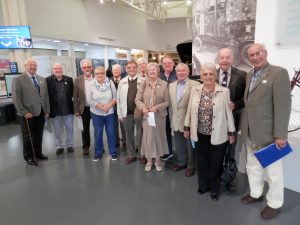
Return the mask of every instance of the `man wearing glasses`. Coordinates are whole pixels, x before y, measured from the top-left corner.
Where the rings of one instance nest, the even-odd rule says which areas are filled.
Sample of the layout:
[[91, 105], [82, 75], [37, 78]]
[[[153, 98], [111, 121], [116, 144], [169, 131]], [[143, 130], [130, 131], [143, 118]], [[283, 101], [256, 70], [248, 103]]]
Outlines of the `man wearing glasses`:
[[76, 78], [75, 77], [74, 88], [73, 100], [74, 104], [74, 113], [77, 117], [81, 116], [83, 124], [82, 137], [82, 143], [83, 155], [89, 155], [90, 139], [90, 119], [91, 121], [90, 107], [88, 103], [87, 104], [86, 94], [88, 90], [89, 86], [89, 82], [92, 78], [92, 65], [91, 61], [87, 59], [83, 59], [80, 63], [81, 69], [84, 73]]
[[246, 166], [250, 189], [250, 193], [241, 199], [242, 203], [249, 204], [259, 202], [263, 200], [264, 181], [264, 176], [266, 173], [269, 189], [266, 196], [267, 206], [261, 212], [262, 219], [272, 219], [278, 215], [283, 204], [284, 196], [283, 174], [282, 167], [282, 160], [277, 161], [265, 168], [260, 165], [254, 154], [255, 151], [272, 143], [275, 143], [278, 151], [285, 146], [288, 133], [288, 126], [291, 107], [291, 98], [289, 78], [287, 70], [281, 67], [269, 64], [267, 58], [267, 51], [263, 45], [258, 43], [250, 46], [247, 52], [249, 59], [254, 68], [249, 71], [246, 77], [246, 87], [244, 97], [245, 107], [242, 116], [241, 126], [242, 140], [245, 145], [247, 152], [247, 161]]

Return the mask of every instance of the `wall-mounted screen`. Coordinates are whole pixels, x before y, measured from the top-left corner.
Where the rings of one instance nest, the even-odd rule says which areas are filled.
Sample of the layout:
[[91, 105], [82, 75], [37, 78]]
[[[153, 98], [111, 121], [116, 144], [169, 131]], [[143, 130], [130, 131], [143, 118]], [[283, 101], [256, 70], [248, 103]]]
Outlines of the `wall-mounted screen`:
[[17, 49], [32, 48], [32, 40], [29, 26], [0, 26], [0, 49]]
[[7, 97], [12, 97], [12, 82], [14, 78], [20, 76], [17, 74], [13, 74], [15, 75], [10, 74], [12, 75], [5, 75], [5, 80], [7, 93]]

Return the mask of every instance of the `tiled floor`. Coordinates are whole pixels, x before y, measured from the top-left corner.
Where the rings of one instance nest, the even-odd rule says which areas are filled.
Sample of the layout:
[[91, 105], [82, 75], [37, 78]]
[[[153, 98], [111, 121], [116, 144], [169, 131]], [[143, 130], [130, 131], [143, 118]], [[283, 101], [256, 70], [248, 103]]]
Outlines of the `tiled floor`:
[[218, 202], [211, 201], [209, 194], [200, 195], [196, 194], [197, 187], [196, 176], [189, 178], [185, 177], [183, 171], [174, 173], [170, 169], [170, 164], [167, 164], [165, 170], [159, 174], [153, 170], [147, 174], [143, 167], [138, 161], [130, 165], [125, 164], [125, 152], [120, 150], [118, 161], [111, 161], [106, 151], [103, 159], [97, 162], [92, 162], [92, 155], [84, 158], [81, 153], [81, 136], [77, 130], [75, 136], [75, 154], [65, 153], [57, 158], [55, 154], [53, 135], [46, 130], [44, 134], [44, 154], [48, 155], [50, 160], [40, 163], [39, 167], [27, 166], [23, 160], [19, 127], [16, 123], [0, 127], [0, 225], [104, 225], [194, 225], [198, 224], [205, 225], [258, 225], [262, 224], [279, 225], [298, 225], [300, 220], [300, 194], [287, 190], [285, 192], [285, 204], [279, 217], [270, 221], [262, 220], [259, 215], [261, 209], [265, 206], [265, 202], [248, 206], [241, 204], [240, 199], [248, 190], [246, 175], [239, 174], [237, 181], [238, 190], [231, 194], [224, 190]]

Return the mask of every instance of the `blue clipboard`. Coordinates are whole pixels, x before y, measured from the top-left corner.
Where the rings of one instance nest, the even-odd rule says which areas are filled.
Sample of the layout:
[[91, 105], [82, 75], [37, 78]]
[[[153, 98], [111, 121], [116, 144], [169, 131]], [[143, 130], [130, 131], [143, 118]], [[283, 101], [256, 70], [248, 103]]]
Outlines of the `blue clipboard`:
[[276, 161], [282, 158], [291, 152], [292, 152], [292, 150], [288, 142], [286, 142], [286, 146], [279, 150], [276, 147], [275, 143], [273, 143], [265, 147], [260, 149], [254, 153], [258, 161], [259, 161], [263, 168], [265, 168]]

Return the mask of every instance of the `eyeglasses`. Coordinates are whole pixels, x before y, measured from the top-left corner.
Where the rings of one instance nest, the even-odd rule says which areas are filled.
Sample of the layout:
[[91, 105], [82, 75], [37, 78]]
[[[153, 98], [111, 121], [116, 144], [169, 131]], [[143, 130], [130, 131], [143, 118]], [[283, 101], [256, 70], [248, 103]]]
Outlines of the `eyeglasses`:
[[254, 58], [256, 56], [257, 57], [262, 55], [263, 54], [263, 50], [259, 50], [261, 51], [258, 51], [254, 53], [248, 54], [249, 59], [250, 58]]
[[85, 69], [89, 69], [93, 67], [89, 66], [83, 66], [80, 68]]

